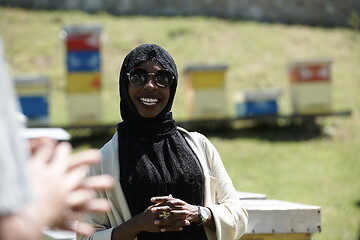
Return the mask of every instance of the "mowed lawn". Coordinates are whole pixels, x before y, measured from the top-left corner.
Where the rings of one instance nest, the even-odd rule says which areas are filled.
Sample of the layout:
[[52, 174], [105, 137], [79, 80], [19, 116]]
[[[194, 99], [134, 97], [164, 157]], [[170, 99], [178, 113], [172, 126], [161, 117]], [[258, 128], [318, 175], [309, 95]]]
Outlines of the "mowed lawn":
[[[360, 33], [350, 28], [324, 28], [311, 26], [272, 24], [201, 17], [167, 17], [115, 16], [104, 13], [98, 14], [88, 14], [80, 12], [48, 11], [35, 11], [0, 7], [0, 35], [4, 43], [8, 62], [13, 74], [33, 73], [46, 75], [51, 79], [50, 110], [51, 123], [59, 125], [67, 125], [68, 119], [65, 86], [66, 73], [64, 44], [59, 34], [64, 25], [71, 24], [92, 23], [101, 24], [104, 29], [102, 51], [102, 74], [103, 88], [102, 92], [103, 120], [104, 124], [119, 122], [118, 74], [124, 56], [132, 49], [142, 43], [156, 43], [167, 49], [175, 59], [180, 74], [178, 91], [173, 110], [176, 119], [181, 121], [189, 119], [186, 102], [184, 69], [191, 64], [227, 64], [228, 68], [226, 77], [227, 107], [230, 116], [234, 114], [234, 97], [238, 92], [261, 87], [278, 87], [282, 89], [282, 95], [279, 101], [280, 112], [286, 114], [292, 112], [287, 71], [287, 67], [293, 60], [316, 59], [332, 59], [332, 106], [335, 111], [348, 110], [352, 112], [351, 116], [322, 118], [318, 119], [323, 131], [317, 135], [288, 128], [267, 128], [226, 130], [217, 134], [213, 132], [205, 132], [220, 152], [221, 156], [237, 190], [249, 192], [265, 193], [269, 198], [322, 206], [322, 232], [313, 235], [313, 239], [318, 240], [336, 239], [359, 240], [360, 228], [360, 76]], [[90, 140], [100, 146], [107, 140], [104, 138]], [[77, 149], [87, 148], [94, 145], [84, 141]]]

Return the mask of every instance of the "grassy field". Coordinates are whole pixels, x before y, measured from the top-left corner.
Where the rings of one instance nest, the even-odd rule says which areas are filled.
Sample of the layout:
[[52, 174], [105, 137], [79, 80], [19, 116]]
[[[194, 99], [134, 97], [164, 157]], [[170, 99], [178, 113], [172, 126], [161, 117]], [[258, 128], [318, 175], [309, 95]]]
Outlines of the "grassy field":
[[[31, 11], [7, 8], [0, 8], [0, 33], [6, 48], [7, 59], [14, 74], [31, 73], [48, 75], [52, 82], [51, 103], [51, 121], [55, 124], [66, 124], [68, 120], [66, 109], [66, 96], [64, 92], [66, 72], [65, 65], [65, 49], [59, 33], [64, 25], [79, 23], [101, 23], [104, 28], [104, 42], [102, 51], [103, 65], [103, 89], [104, 123], [113, 123], [119, 121], [118, 104], [118, 74], [123, 58], [132, 48], [142, 43], [156, 43], [166, 48], [176, 60], [180, 76], [178, 92], [173, 110], [176, 120], [187, 120], [187, 114], [183, 68], [192, 63], [223, 63], [228, 64], [226, 88], [229, 103], [226, 107], [230, 113], [234, 112], [233, 97], [242, 90], [274, 86], [279, 87], [284, 91], [279, 103], [281, 113], [291, 112], [288, 90], [289, 86], [286, 68], [289, 63], [294, 60], [325, 58], [332, 59], [332, 87], [333, 109], [338, 110], [348, 109], [352, 111], [352, 115], [347, 117], [334, 117], [319, 120], [324, 130], [322, 134], [306, 138], [301, 137], [303, 133], [299, 130], [270, 128], [262, 129], [240, 129], [208, 134], [210, 139], [218, 149], [236, 188], [241, 191], [264, 193], [270, 198], [322, 206], [322, 233], [313, 235], [315, 240], [342, 239], [358, 240], [360, 232], [360, 96], [360, 33], [348, 28], [325, 28], [294, 25], [271, 24], [200, 17], [150, 17], [136, 16], [122, 17], [105, 14], [87, 14], [79, 12], [44, 11]], [[107, 139], [99, 138], [78, 147], [101, 146]]]

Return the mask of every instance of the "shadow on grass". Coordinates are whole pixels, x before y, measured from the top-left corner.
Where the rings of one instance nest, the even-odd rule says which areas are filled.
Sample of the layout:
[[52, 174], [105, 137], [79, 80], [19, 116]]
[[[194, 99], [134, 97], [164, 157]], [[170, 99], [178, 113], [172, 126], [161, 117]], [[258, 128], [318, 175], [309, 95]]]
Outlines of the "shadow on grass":
[[[251, 126], [234, 128], [234, 127], [226, 125], [219, 125], [211, 126], [207, 125], [199, 126], [182, 126], [191, 131], [196, 131], [201, 133], [208, 137], [216, 137], [228, 139], [242, 138], [253, 139], [259, 139], [267, 141], [279, 142], [284, 141], [304, 141], [324, 136], [321, 125], [315, 124], [310, 124], [294, 125], [280, 126], [274, 125], [260, 124]], [[108, 141], [109, 141], [116, 130], [116, 128], [110, 127], [109, 128], [93, 129], [86, 128], [73, 130], [69, 130], [72, 137], [71, 142], [74, 148], [86, 145], [92, 148], [100, 148]]]
[[295, 125], [283, 126], [259, 125], [254, 126], [238, 128], [225, 127], [219, 128], [209, 128], [205, 129], [200, 127], [192, 129], [191, 130], [197, 131], [202, 133], [206, 136], [211, 137], [217, 137], [229, 139], [239, 138], [256, 139], [261, 139], [261, 140], [278, 142], [279, 141], [304, 141], [320, 137], [324, 136], [323, 135], [322, 127], [318, 125], [304, 126], [303, 125], [299, 126]]

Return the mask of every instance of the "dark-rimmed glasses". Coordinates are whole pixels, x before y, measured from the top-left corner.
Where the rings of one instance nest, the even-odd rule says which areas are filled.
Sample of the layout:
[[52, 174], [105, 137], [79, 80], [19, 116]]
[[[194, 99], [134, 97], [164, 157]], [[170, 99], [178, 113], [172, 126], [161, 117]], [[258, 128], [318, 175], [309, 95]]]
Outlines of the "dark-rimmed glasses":
[[127, 74], [130, 83], [131, 83], [136, 86], [142, 86], [146, 85], [149, 80], [148, 76], [151, 75], [153, 76], [153, 80], [157, 86], [163, 88], [169, 88], [175, 78], [175, 76], [170, 71], [166, 70], [160, 70], [155, 73], [149, 73], [143, 68], [139, 67], [135, 67], [130, 70]]

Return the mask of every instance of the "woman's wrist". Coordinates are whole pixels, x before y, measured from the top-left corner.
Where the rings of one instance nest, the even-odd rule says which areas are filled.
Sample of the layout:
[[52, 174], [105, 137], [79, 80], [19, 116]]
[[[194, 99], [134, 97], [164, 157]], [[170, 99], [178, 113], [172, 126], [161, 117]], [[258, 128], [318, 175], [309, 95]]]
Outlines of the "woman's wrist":
[[200, 220], [199, 221], [199, 226], [202, 226], [206, 225], [207, 222], [211, 220], [211, 213], [210, 209], [206, 207], [198, 206], [198, 215]]
[[201, 220], [199, 217], [198, 212], [198, 206], [196, 205], [189, 205], [191, 206], [190, 209], [188, 209], [190, 213], [189, 217], [187, 219], [190, 223], [194, 223], [198, 224]]
[[202, 225], [212, 229], [215, 229], [215, 224], [213, 216], [213, 214], [210, 208], [206, 207], [202, 207], [204, 211], [205, 210], [207, 213], [207, 219], [205, 223], [201, 224]]

